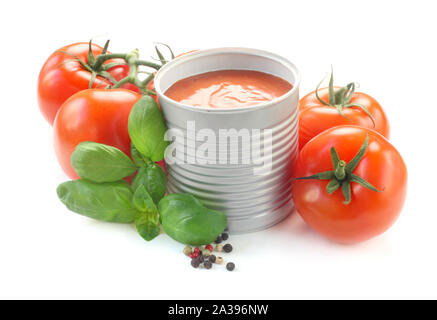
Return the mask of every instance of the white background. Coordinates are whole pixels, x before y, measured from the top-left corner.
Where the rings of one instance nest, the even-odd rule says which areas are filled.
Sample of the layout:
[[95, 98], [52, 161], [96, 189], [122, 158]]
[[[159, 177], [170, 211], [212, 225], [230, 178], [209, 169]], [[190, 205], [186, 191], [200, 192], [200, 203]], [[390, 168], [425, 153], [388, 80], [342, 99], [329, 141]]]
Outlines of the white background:
[[[435, 1], [204, 1], [77, 1], [9, 1], [2, 4], [0, 15], [1, 53], [1, 121], [0, 298], [177, 298], [198, 299], [233, 298], [247, 299], [258, 298], [436, 298], [437, 243], [436, 174], [434, 167], [436, 155], [437, 66]], [[96, 222], [68, 211], [56, 197], [56, 186], [67, 179], [58, 165], [52, 146], [52, 130], [39, 112], [36, 99], [36, 83], [39, 70], [47, 57], [58, 48], [74, 42], [87, 41], [92, 37], [101, 44], [109, 37], [112, 41], [112, 52], [129, 51], [138, 47], [145, 58], [152, 54], [153, 40], [168, 43], [178, 52], [224, 46], [247, 46], [272, 51], [288, 58], [298, 66], [302, 74], [301, 94], [310, 92], [333, 64], [338, 85], [357, 80], [362, 90], [374, 96], [386, 110], [391, 124], [391, 140], [405, 158], [409, 171], [409, 191], [401, 217], [391, 229], [381, 236], [362, 244], [346, 246], [327, 241], [310, 230], [296, 213], [277, 226], [262, 232], [230, 237], [236, 250], [228, 256], [238, 267], [232, 274], [219, 267], [214, 270], [194, 270], [182, 252], [183, 246], [163, 234], [149, 244], [139, 237], [132, 226]]]

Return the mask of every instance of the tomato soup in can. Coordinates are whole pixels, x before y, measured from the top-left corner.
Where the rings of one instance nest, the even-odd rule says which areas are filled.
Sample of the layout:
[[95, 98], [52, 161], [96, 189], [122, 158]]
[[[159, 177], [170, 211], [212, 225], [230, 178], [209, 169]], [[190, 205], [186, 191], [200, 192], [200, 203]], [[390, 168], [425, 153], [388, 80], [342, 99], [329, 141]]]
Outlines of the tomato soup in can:
[[[265, 229], [279, 222], [289, 215], [294, 209], [291, 193], [291, 180], [293, 168], [298, 152], [298, 110], [300, 74], [294, 64], [278, 55], [260, 50], [244, 48], [219, 48], [193, 52], [179, 57], [164, 65], [157, 73], [154, 80], [155, 88], [168, 128], [166, 138], [171, 142], [166, 151], [166, 164], [169, 193], [192, 193], [209, 208], [224, 211], [228, 218], [228, 228], [231, 233], [242, 233]], [[225, 96], [213, 97], [218, 104], [193, 105], [172, 99], [165, 93], [173, 86], [184, 79], [188, 79], [187, 85], [191, 85], [204, 74], [222, 71], [219, 75], [233, 74], [239, 70], [250, 75], [252, 71], [279, 78], [289, 83], [289, 90], [280, 95], [254, 103], [227, 104], [220, 108], [220, 101], [227, 99], [237, 99], [242, 95], [251, 99], [257, 95], [245, 94], [250, 86], [242, 87], [237, 83], [228, 83], [219, 91], [210, 91]], [[226, 96], [230, 89], [238, 92]]]

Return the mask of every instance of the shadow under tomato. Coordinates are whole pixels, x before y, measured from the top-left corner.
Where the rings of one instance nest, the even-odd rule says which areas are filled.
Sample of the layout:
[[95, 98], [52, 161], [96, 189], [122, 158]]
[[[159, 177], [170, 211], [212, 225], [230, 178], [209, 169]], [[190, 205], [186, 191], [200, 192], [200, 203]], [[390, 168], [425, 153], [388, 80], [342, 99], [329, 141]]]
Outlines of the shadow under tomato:
[[308, 226], [295, 209], [289, 216], [280, 223], [268, 230], [273, 234], [277, 234], [279, 238], [287, 235], [299, 240], [306, 242], [305, 246], [317, 244], [323, 247], [336, 248], [334, 247], [341, 248], [342, 251], [363, 251], [365, 252], [370, 251], [377, 255], [382, 254], [380, 253], [386, 254], [392, 250], [391, 242], [384, 233], [376, 237], [360, 243], [350, 244], [341, 243], [333, 241], [321, 235]]

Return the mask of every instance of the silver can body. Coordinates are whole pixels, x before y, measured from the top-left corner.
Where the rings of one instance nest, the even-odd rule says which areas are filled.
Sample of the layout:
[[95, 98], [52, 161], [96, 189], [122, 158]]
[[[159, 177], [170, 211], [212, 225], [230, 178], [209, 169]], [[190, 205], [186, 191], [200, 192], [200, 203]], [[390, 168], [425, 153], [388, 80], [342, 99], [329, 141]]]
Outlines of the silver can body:
[[[231, 233], [243, 233], [265, 229], [279, 222], [289, 215], [294, 209], [291, 192], [291, 175], [298, 152], [298, 109], [300, 76], [296, 67], [289, 61], [277, 55], [259, 50], [244, 48], [218, 48], [191, 53], [169, 62], [158, 71], [155, 78], [155, 88], [169, 129], [177, 129], [185, 134], [182, 149], [185, 153], [177, 155], [181, 161], [167, 165], [168, 192], [192, 193], [207, 206], [213, 209], [225, 211], [228, 218], [228, 228]], [[205, 107], [195, 107], [182, 104], [170, 99], [164, 95], [165, 91], [177, 81], [194, 75], [218, 70], [253, 70], [275, 75], [291, 83], [293, 88], [282, 96], [269, 102], [253, 106], [229, 109], [216, 109]], [[186, 161], [188, 154], [206, 141], [197, 141], [196, 134], [203, 129], [208, 129], [219, 136], [221, 130], [259, 130], [260, 149], [264, 152], [267, 140], [271, 146], [271, 169], [262, 174], [254, 174], [254, 168], [260, 165], [243, 160], [247, 152], [243, 143], [229, 147], [226, 151], [230, 154], [239, 154], [239, 163], [205, 163], [201, 161], [192, 162]], [[216, 144], [217, 160], [223, 150], [223, 140], [217, 139], [210, 143]], [[195, 127], [187, 125], [189, 120]]]

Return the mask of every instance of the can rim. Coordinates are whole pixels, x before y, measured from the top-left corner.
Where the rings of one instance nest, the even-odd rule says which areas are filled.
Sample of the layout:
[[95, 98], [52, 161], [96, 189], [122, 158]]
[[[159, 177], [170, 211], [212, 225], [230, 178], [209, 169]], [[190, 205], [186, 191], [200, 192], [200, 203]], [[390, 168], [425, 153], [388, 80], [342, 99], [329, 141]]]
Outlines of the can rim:
[[[181, 56], [169, 62], [159, 69], [155, 76], [154, 81], [155, 90], [159, 98], [164, 100], [168, 103], [176, 105], [178, 107], [192, 111], [210, 113], [236, 113], [259, 110], [275, 105], [285, 100], [294, 94], [299, 88], [301, 78], [300, 73], [295, 65], [287, 59], [279, 55], [266, 51], [257, 49], [242, 47], [223, 47], [219, 48], [215, 48], [195, 51]], [[227, 109], [193, 106], [181, 103], [167, 97], [161, 89], [161, 79], [169, 69], [174, 68], [187, 61], [194, 60], [198, 58], [210, 55], [218, 55], [222, 53], [236, 53], [260, 56], [269, 58], [280, 63], [290, 70], [293, 74], [295, 79], [295, 83], [292, 83], [293, 88], [281, 96], [270, 101], [251, 106], [246, 106]]]

